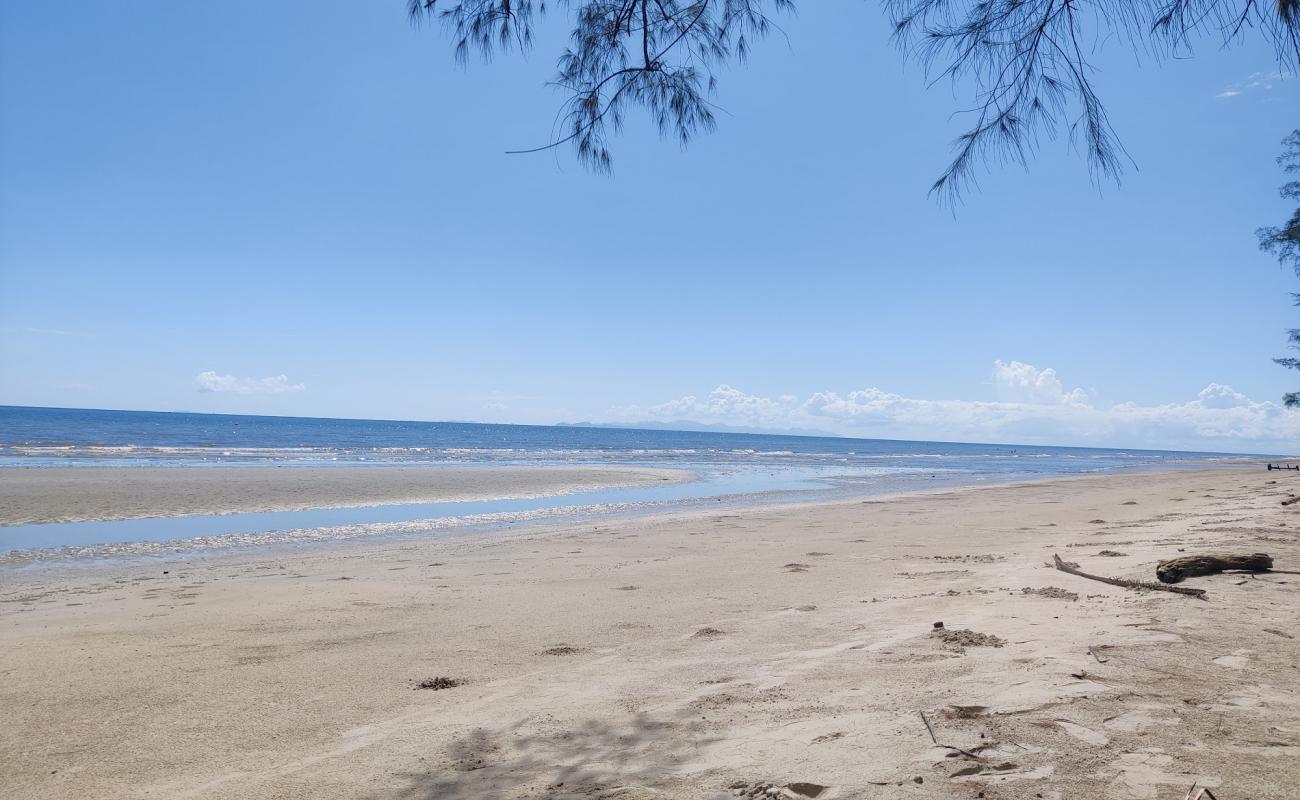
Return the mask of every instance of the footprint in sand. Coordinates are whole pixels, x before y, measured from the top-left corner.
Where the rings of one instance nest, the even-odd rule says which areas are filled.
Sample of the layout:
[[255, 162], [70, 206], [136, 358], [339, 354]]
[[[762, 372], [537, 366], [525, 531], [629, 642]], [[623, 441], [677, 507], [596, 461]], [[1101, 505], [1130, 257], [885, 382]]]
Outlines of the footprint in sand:
[[1108, 798], [1131, 798], [1135, 800], [1155, 800], [1159, 795], [1159, 786], [1171, 784], [1178, 787], [1184, 787], [1196, 782], [1202, 786], [1217, 788], [1221, 784], [1218, 778], [1198, 774], [1165, 772], [1167, 768], [1173, 766], [1173, 757], [1156, 752], [1122, 753], [1118, 760], [1103, 770], [1103, 774], [1113, 769], [1117, 773], [1102, 795]]
[[1067, 720], [1059, 719], [1055, 722], [1065, 733], [1078, 740], [1097, 746], [1103, 746], [1109, 743], [1109, 738], [1104, 734]]
[[1127, 732], [1138, 732], [1156, 725], [1170, 725], [1177, 724], [1177, 718], [1158, 719], [1150, 712], [1165, 708], [1161, 705], [1145, 704], [1140, 708], [1106, 720], [1103, 724], [1108, 729]]
[[695, 639], [709, 639], [721, 637], [726, 635], [724, 631], [710, 627], [706, 627], [698, 630], [689, 637]]
[[1215, 658], [1213, 661], [1217, 665], [1232, 669], [1240, 670], [1245, 668], [1249, 662], [1248, 654], [1250, 650], [1239, 650], [1230, 655], [1226, 655]]

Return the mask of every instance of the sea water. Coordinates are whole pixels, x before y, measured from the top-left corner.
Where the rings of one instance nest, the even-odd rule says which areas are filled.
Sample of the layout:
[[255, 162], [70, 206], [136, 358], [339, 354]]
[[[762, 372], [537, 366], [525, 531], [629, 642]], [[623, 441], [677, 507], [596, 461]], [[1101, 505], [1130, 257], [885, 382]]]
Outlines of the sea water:
[[595, 490], [540, 498], [454, 502], [97, 522], [0, 526], [0, 559], [27, 561], [55, 557], [173, 553], [232, 546], [269, 545], [373, 536], [427, 535], [458, 528], [497, 528], [541, 520], [590, 517], [650, 510], [812, 499], [1097, 473], [1200, 466], [1243, 457], [1209, 453], [886, 440], [832, 437], [586, 427], [280, 417], [13, 407], [0, 406], [0, 466], [62, 467], [103, 466], [306, 466], [571, 465], [666, 467], [689, 471], [693, 480], [672, 484]]

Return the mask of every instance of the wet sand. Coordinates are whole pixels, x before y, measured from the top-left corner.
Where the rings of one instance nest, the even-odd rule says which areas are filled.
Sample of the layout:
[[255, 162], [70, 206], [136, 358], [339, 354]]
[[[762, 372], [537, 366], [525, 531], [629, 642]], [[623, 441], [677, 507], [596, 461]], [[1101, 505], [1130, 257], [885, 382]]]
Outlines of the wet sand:
[[0, 794], [8, 798], [729, 798], [769, 783], [832, 798], [1181, 798], [1194, 779], [1223, 799], [1294, 797], [1300, 769], [1300, 576], [1225, 574], [1185, 582], [1208, 591], [1208, 600], [1115, 587], [1068, 575], [1048, 566], [1054, 552], [1094, 573], [1152, 580], [1156, 561], [1186, 551], [1269, 552], [1279, 568], [1300, 569], [1300, 506], [1279, 506], [1300, 482], [1259, 468], [1079, 478], [812, 505], [666, 514], [455, 539], [349, 544], [266, 555], [89, 567], [46, 566], [5, 573], [0, 591]]
[[585, 490], [654, 484], [685, 479], [690, 475], [680, 470], [585, 467], [467, 467], [445, 466], [413, 467], [156, 467], [0, 468], [0, 525], [127, 519], [195, 514], [220, 514], [474, 500], [498, 500], [564, 494]]

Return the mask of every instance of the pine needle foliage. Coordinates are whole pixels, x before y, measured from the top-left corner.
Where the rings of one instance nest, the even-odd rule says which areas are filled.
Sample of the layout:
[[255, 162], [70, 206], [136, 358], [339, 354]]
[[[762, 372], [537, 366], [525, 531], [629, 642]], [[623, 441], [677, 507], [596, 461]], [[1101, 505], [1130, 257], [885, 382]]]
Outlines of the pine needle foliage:
[[[1288, 74], [1300, 63], [1300, 0], [880, 0], [893, 26], [893, 40], [909, 59], [922, 63], [934, 79], [952, 81], [957, 92], [972, 98], [960, 113], [970, 124], [954, 143], [954, 157], [931, 187], [942, 199], [955, 200], [973, 185], [981, 167], [1008, 161], [1025, 165], [1043, 140], [1065, 134], [1085, 157], [1096, 179], [1118, 180], [1128, 159], [1094, 85], [1094, 61], [1104, 45], [1125, 47], [1145, 57], [1184, 55], [1200, 40], [1228, 46], [1249, 36], [1266, 40]], [[552, 83], [565, 92], [555, 135], [543, 146], [514, 152], [536, 152], [570, 145], [583, 165], [604, 174], [612, 170], [611, 142], [633, 109], [644, 111], [661, 134], [684, 145], [717, 127], [713, 98], [722, 66], [747, 60], [755, 43], [779, 28], [776, 20], [795, 11], [796, 0], [405, 0], [413, 24], [439, 19], [450, 33], [456, 57], [465, 63], [476, 53], [488, 60], [505, 51], [531, 49], [538, 26], [551, 21], [568, 27], [568, 45], [559, 56]]]
[[[1299, 206], [1281, 226], [1259, 228], [1257, 234], [1261, 249], [1276, 255], [1281, 266], [1292, 269], [1300, 278], [1300, 208]], [[1295, 129], [1282, 143], [1285, 151], [1276, 159], [1285, 174], [1300, 176], [1300, 129]], [[1290, 180], [1279, 188], [1279, 195], [1286, 200], [1300, 202], [1300, 180]], [[1276, 363], [1286, 368], [1300, 370], [1300, 359], [1289, 357], [1274, 359]], [[1291, 348], [1300, 350], [1300, 328], [1288, 330], [1288, 340]], [[1287, 407], [1300, 407], [1300, 392], [1291, 392], [1284, 395], [1283, 400]], [[1300, 307], [1300, 292], [1292, 295], [1296, 305]]]

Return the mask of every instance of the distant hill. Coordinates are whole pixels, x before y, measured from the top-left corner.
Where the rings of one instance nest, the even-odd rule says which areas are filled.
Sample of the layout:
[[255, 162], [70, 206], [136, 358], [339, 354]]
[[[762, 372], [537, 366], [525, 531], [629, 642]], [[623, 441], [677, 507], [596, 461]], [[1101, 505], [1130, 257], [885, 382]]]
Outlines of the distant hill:
[[669, 422], [647, 421], [624, 423], [562, 422], [556, 423], [556, 427], [569, 427], [696, 432], [772, 435], [842, 438], [839, 434], [813, 429], [768, 429], [726, 425], [722, 424], [704, 424], [683, 420]]

